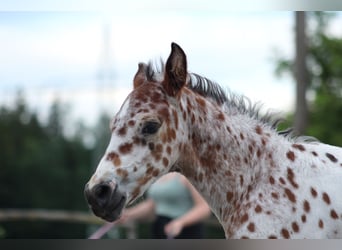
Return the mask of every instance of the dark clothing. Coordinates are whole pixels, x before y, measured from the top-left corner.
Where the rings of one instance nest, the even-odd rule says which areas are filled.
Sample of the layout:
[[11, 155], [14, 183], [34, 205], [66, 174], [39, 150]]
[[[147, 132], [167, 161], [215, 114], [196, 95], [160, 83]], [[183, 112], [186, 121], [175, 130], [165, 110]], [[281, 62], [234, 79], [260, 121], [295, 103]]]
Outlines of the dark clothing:
[[[184, 229], [180, 232], [180, 234], [174, 239], [199, 239], [204, 237], [204, 228], [202, 223], [197, 223], [190, 226], [182, 228]], [[157, 216], [155, 220], [152, 225], [152, 238], [155, 239], [166, 239], [167, 237], [165, 234], [164, 229], [165, 225], [171, 221], [172, 219], [168, 217], [164, 216]]]

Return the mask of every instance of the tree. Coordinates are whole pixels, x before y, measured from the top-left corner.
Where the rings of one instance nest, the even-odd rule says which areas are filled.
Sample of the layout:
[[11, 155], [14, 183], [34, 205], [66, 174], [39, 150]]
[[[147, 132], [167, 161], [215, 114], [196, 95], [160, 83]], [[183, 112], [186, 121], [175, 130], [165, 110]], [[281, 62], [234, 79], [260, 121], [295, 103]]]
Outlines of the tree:
[[[308, 40], [308, 47], [306, 60], [310, 77], [309, 83], [307, 87], [313, 96], [312, 101], [308, 103], [309, 117], [309, 125], [306, 131], [309, 135], [313, 136], [324, 142], [336, 145], [342, 145], [342, 130], [341, 132], [342, 123], [342, 59], [340, 55], [342, 54], [342, 38], [329, 35], [326, 31], [333, 14], [322, 12], [309, 12], [307, 15], [310, 25], [307, 30]], [[276, 65], [276, 72], [279, 76], [283, 73], [287, 73], [294, 74], [294, 60], [290, 59], [278, 58]]]
[[[51, 107], [48, 124], [43, 124], [37, 119], [37, 115], [29, 110], [22, 94], [18, 95], [14, 109], [0, 107], [0, 208], [42, 208], [47, 209], [80, 210], [89, 211], [83, 196], [84, 186], [91, 173], [91, 160], [92, 150], [85, 146], [79, 138], [81, 134], [76, 138], [68, 138], [63, 134], [64, 124], [61, 119], [64, 113], [56, 104]], [[1, 224], [1, 229], [7, 237], [14, 238], [84, 238], [86, 226], [82, 225], [63, 223], [39, 222], [7, 222]]]

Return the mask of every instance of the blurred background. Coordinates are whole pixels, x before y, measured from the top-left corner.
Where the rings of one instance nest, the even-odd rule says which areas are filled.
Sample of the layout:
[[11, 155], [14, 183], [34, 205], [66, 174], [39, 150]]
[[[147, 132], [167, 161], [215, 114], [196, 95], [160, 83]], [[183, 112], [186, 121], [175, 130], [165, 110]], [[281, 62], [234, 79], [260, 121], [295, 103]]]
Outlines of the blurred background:
[[[219, 83], [224, 88], [249, 97], [252, 102], [262, 102], [265, 112], [270, 109], [281, 112], [287, 119], [280, 129], [293, 127], [297, 133], [312, 136], [326, 143], [342, 146], [342, 12], [288, 12], [284, 11], [234, 12], [224, 11], [217, 8], [208, 10], [184, 8], [180, 6], [172, 9], [163, 8], [140, 10], [118, 9], [106, 12], [0, 12], [0, 238], [87, 238], [102, 222], [94, 217], [89, 211], [83, 196], [83, 187], [93, 172], [109, 141], [109, 122], [131, 90], [133, 77], [140, 62], [165, 60], [170, 52], [171, 41], [177, 42], [187, 54], [189, 70], [204, 76]], [[120, 238], [149, 238], [145, 223], [112, 229], [105, 237]], [[206, 223], [207, 238], [224, 238], [224, 233], [213, 216]]]

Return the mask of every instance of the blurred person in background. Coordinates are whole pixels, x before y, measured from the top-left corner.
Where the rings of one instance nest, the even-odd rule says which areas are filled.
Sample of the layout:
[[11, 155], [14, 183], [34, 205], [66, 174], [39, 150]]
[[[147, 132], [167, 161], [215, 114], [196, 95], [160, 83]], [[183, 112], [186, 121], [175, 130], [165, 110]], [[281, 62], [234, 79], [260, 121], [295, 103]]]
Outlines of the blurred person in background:
[[124, 210], [122, 215], [117, 224], [123, 224], [135, 221], [151, 221], [151, 238], [158, 239], [172, 238], [181, 239], [204, 238], [204, 226], [202, 221], [210, 216], [211, 211], [207, 203], [186, 178], [182, 175], [175, 172], [171, 172], [163, 176], [154, 183], [147, 192], [147, 199], [135, 205]]

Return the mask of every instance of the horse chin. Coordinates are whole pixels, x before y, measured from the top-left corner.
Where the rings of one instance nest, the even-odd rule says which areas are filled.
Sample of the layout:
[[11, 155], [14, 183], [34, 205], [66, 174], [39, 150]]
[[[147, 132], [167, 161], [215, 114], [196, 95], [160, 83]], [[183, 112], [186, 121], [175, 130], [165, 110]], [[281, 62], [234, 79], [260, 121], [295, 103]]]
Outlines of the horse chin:
[[107, 206], [103, 208], [95, 207], [91, 207], [92, 210], [94, 214], [98, 217], [99, 217], [108, 222], [112, 222], [120, 218], [122, 211], [125, 206], [126, 202], [126, 198], [124, 197], [122, 197], [122, 198], [119, 202], [114, 204], [110, 204]]

